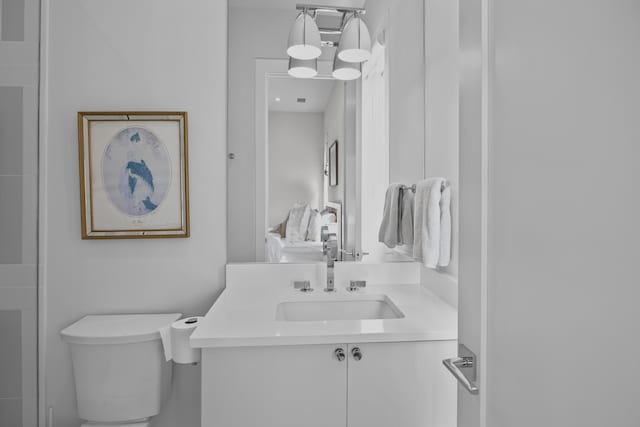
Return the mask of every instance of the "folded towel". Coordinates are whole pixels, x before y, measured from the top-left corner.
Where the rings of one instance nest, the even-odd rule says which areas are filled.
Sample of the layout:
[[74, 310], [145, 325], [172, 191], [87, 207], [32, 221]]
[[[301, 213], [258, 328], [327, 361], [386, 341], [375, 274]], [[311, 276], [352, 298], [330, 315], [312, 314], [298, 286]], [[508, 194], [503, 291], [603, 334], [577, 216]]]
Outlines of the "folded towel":
[[415, 197], [413, 191], [409, 189], [405, 189], [402, 193], [401, 211], [400, 218], [400, 244], [405, 245], [413, 245], [414, 241], [414, 201]]
[[430, 178], [417, 183], [415, 198], [414, 233], [413, 257], [422, 261], [426, 268], [434, 268], [447, 266], [450, 261], [451, 239], [450, 188], [448, 182], [443, 178]]
[[401, 242], [399, 225], [400, 217], [400, 206], [402, 190], [402, 184], [391, 184], [386, 191], [384, 209], [382, 221], [380, 226], [378, 240], [383, 243], [389, 248], [393, 248]]

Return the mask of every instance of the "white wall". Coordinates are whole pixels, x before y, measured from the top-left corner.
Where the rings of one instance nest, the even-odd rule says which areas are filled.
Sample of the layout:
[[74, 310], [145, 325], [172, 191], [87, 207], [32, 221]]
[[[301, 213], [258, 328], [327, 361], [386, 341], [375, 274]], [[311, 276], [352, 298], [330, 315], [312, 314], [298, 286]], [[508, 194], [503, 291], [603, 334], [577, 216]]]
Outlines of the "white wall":
[[362, 127], [361, 141], [367, 141], [360, 144], [360, 166], [361, 182], [359, 195], [361, 204], [360, 229], [362, 251], [370, 253], [363, 258], [363, 262], [383, 262], [385, 253], [391, 251], [382, 243], [378, 242], [378, 233], [382, 218], [386, 191], [389, 184], [389, 153], [387, 80], [385, 70], [386, 53], [382, 45], [375, 43], [372, 50], [372, 59], [363, 65], [362, 90], [362, 109], [361, 113]]
[[269, 183], [268, 216], [270, 226], [274, 226], [285, 220], [289, 210], [295, 202], [308, 202], [311, 208], [322, 209], [323, 205], [323, 178], [324, 144], [323, 140], [324, 118], [323, 113], [303, 113], [269, 112], [269, 161]]
[[[459, 103], [458, 99], [459, 73], [458, 68], [460, 62], [458, 28], [458, 0], [428, 0], [424, 2], [425, 30], [424, 34], [425, 48], [425, 176], [443, 176], [449, 181], [451, 190], [452, 240], [450, 265], [439, 270], [457, 290], [458, 266], [459, 207], [458, 200], [459, 180], [458, 176], [459, 162], [458, 147]], [[422, 277], [432, 277], [425, 273]]]
[[[256, 193], [255, 182], [255, 96], [255, 60], [259, 58], [287, 59], [286, 46], [289, 30], [297, 14], [295, 8], [283, 9], [236, 8], [232, 7], [229, 11], [229, 27], [228, 88], [229, 92], [228, 113], [228, 151], [235, 154], [235, 159], [228, 162], [228, 178], [229, 182], [228, 201], [228, 235], [234, 237], [228, 240], [228, 259], [234, 262], [251, 261], [255, 260], [255, 209], [254, 202]], [[321, 59], [332, 59], [331, 49], [326, 49]]]
[[638, 403], [638, 372], [631, 362], [640, 358], [638, 335], [638, 303], [640, 296], [638, 273], [640, 230], [640, 199], [638, 195], [640, 147], [640, 2], [633, 0], [566, 0], [542, 3], [525, 0], [492, 1], [493, 62], [491, 75], [491, 134], [489, 150], [489, 334], [488, 427], [576, 426], [595, 427], [607, 425], [623, 427], [640, 426], [640, 407]]
[[[43, 39], [48, 46], [46, 77], [48, 84], [43, 90], [48, 126], [43, 129], [41, 153], [44, 158], [46, 188], [41, 200], [41, 226], [45, 227], [44, 235], [46, 309], [46, 384], [45, 406], [53, 407], [56, 427], [78, 426], [69, 348], [60, 340], [59, 330], [89, 313], [161, 312], [179, 311], [188, 314], [203, 314], [223, 287], [226, 256], [226, 176], [225, 172], [227, 23], [226, 2], [192, 0], [187, 8], [182, 3], [166, 0], [89, 2], [81, 0], [56, 0], [49, 3], [50, 16]], [[76, 112], [93, 110], [156, 110], [187, 111], [189, 115], [189, 150], [191, 239], [81, 241], [80, 225]], [[199, 369], [188, 366], [175, 369], [173, 394], [159, 418], [158, 427], [199, 427]]]
[[457, 295], [458, 258], [458, 162], [458, 89], [459, 81], [458, 2], [446, 0], [421, 0], [400, 1], [368, 0], [366, 18], [373, 35], [385, 29], [389, 93], [389, 124], [390, 182], [399, 182], [409, 185], [425, 177], [442, 176], [450, 181], [452, 193], [452, 253], [450, 266], [439, 270], [440, 277], [427, 271], [423, 271], [424, 284], [448, 300], [454, 302]]
[[328, 186], [328, 194], [329, 202], [343, 202], [344, 196], [345, 170], [345, 150], [346, 146], [345, 135], [345, 84], [341, 82], [336, 82], [324, 114], [324, 140], [326, 145], [327, 155], [327, 162], [329, 162], [328, 151], [332, 144], [337, 140], [338, 142], [338, 181], [337, 186]]
[[425, 89], [424, 58], [424, 0], [367, 0], [366, 5], [366, 12], [365, 18], [373, 38], [385, 28], [389, 93], [390, 182], [397, 182], [410, 185], [424, 177], [424, 168], [425, 148], [424, 144], [425, 132], [424, 124], [425, 112], [424, 93]]

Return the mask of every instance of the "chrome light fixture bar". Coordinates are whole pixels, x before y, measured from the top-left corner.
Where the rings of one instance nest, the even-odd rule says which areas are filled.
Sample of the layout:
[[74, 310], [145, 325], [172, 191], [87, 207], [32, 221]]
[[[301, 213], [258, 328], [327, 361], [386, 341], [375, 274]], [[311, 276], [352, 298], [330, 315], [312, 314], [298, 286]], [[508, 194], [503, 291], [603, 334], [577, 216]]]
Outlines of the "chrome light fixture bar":
[[319, 12], [332, 13], [336, 12], [343, 13], [349, 13], [358, 12], [362, 14], [366, 14], [366, 10], [363, 8], [350, 7], [334, 6], [323, 5], [311, 4], [296, 4], [296, 10], [310, 10]]

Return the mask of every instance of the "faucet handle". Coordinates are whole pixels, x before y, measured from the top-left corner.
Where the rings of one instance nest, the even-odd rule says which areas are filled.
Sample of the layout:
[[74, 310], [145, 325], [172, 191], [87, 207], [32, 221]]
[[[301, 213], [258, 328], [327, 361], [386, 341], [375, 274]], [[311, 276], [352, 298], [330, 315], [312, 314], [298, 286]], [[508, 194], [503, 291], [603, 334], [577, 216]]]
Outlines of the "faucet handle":
[[321, 241], [326, 242], [329, 238], [330, 233], [329, 232], [329, 227], [326, 225], [325, 225], [321, 227]]
[[310, 281], [306, 280], [308, 281], [294, 281], [294, 289], [300, 289], [301, 292], [310, 292], [314, 290], [311, 286]]
[[348, 251], [344, 249], [340, 249], [340, 252], [345, 255], [356, 258], [357, 254], [355, 248], [350, 251]]
[[352, 292], [356, 291], [360, 288], [362, 288], [366, 287], [366, 281], [364, 280], [351, 280], [350, 283], [348, 290]]

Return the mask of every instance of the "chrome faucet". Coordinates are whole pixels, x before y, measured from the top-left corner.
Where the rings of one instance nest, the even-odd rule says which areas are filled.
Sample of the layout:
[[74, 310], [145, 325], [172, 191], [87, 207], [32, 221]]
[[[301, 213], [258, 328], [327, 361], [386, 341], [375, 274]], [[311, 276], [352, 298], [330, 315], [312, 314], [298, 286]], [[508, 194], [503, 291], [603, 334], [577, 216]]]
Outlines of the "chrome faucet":
[[335, 291], [334, 280], [334, 265], [338, 255], [338, 241], [335, 233], [328, 233], [328, 226], [322, 226], [321, 236], [323, 243], [323, 254], [325, 255], [327, 264], [327, 283], [324, 292], [331, 292]]

